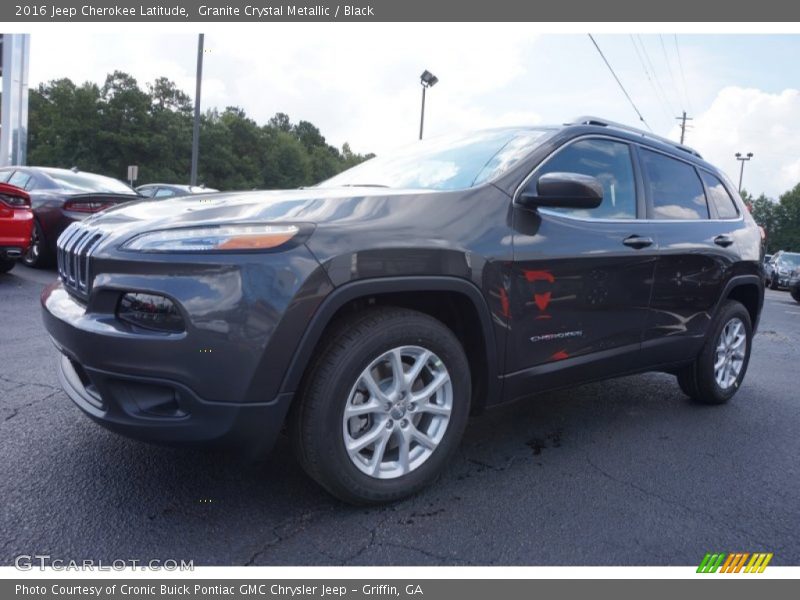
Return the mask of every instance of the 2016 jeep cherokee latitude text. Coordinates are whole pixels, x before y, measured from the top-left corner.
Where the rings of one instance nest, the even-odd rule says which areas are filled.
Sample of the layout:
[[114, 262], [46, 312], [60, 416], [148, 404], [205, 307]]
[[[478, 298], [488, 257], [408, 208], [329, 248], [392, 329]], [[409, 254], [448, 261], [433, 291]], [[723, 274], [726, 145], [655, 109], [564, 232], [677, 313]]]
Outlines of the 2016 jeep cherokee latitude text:
[[61, 354], [60, 379], [68, 395], [87, 415], [110, 429], [140, 439], [169, 443], [227, 443], [258, 453], [266, 452], [285, 426], [302, 467], [332, 494], [352, 503], [386, 502], [414, 493], [435, 478], [459, 444], [470, 412], [537, 392], [644, 371], [674, 372], [684, 393], [702, 403], [724, 403], [736, 393], [745, 374], [764, 295], [761, 234], [729, 180], [691, 149], [642, 132], [591, 117], [565, 126], [499, 129], [420, 142], [391, 156], [372, 159], [312, 188], [288, 191], [227, 193], [124, 205], [71, 226], [58, 240], [59, 279], [42, 292], [44, 322]]

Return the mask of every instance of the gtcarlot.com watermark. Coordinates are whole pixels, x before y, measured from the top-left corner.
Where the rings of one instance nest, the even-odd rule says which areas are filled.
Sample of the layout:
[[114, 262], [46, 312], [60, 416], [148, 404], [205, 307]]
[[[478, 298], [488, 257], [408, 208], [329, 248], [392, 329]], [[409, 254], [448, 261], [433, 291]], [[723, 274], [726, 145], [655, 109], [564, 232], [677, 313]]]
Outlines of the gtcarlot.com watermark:
[[91, 559], [73, 560], [54, 558], [50, 555], [40, 554], [20, 555], [15, 558], [14, 565], [18, 570], [25, 571], [35, 570], [74, 571], [123, 571], [127, 570], [180, 571], [194, 571], [193, 560], [159, 559], [146, 560], [132, 559], [117, 559], [109, 561]]

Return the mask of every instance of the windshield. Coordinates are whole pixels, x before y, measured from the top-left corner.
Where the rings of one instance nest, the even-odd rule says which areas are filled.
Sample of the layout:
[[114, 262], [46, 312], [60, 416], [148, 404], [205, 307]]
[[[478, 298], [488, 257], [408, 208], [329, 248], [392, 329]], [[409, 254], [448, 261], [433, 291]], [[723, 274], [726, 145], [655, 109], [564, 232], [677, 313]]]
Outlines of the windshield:
[[86, 173], [58, 170], [42, 169], [46, 174], [57, 183], [60, 188], [66, 191], [81, 193], [90, 193], [92, 192], [137, 195], [135, 191], [127, 185], [113, 178]]
[[783, 263], [791, 267], [800, 267], [800, 254], [796, 253], [784, 253], [779, 257], [779, 262]]
[[393, 153], [371, 159], [319, 184], [320, 187], [365, 186], [443, 190], [466, 189], [494, 179], [506, 171], [527, 155], [552, 132], [545, 130], [515, 128], [511, 129], [491, 130], [429, 139], [412, 144]]

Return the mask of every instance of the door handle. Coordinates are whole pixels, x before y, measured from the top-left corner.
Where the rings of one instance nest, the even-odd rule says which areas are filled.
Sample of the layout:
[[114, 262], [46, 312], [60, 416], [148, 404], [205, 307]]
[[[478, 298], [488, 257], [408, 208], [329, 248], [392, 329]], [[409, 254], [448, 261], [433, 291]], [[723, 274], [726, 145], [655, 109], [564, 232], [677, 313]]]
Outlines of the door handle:
[[649, 237], [643, 237], [635, 235], [631, 235], [623, 240], [623, 244], [632, 248], [637, 249], [641, 249], [653, 245], [653, 239]]
[[730, 236], [726, 235], [720, 235], [714, 238], [714, 243], [722, 247], [727, 247], [733, 244], [733, 240]]

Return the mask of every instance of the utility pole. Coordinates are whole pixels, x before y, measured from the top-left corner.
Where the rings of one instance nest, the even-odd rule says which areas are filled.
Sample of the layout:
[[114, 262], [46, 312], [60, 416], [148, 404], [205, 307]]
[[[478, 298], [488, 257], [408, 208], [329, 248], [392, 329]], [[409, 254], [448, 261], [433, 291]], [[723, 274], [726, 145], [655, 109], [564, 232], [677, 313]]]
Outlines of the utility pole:
[[745, 162], [751, 160], [753, 156], [754, 156], [752, 152], [749, 152], [745, 155], [741, 155], [743, 154], [737, 152], [735, 155], [736, 159], [741, 163], [739, 183], [738, 190], [740, 194], [742, 189], [743, 174], [744, 166]]
[[200, 115], [201, 89], [204, 46], [204, 34], [199, 34], [198, 41], [196, 85], [193, 131], [191, 164], [190, 185], [194, 186], [197, 185], [198, 157], [199, 155], [199, 137]]
[[684, 144], [686, 128], [687, 128], [687, 121], [693, 120], [693, 118], [687, 117], [686, 111], [682, 111], [682, 116], [676, 117], [677, 120], [681, 121], [681, 133], [680, 144]]

